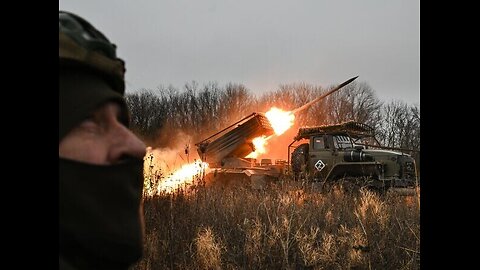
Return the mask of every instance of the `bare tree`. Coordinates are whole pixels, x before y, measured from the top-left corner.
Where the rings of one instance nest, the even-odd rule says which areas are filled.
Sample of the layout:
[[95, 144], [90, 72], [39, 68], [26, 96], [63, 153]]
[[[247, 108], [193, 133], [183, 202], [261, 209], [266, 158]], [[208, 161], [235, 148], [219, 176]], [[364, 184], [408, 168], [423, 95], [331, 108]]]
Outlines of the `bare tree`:
[[256, 99], [244, 85], [228, 83], [224, 88], [220, 88], [217, 83], [209, 83], [200, 88], [196, 81], [190, 83], [186, 83], [181, 91], [171, 86], [167, 87], [159, 86], [156, 92], [144, 89], [138, 93], [128, 95], [127, 100], [132, 113], [132, 129], [143, 138], [148, 139], [150, 143], [158, 146], [166, 144], [176, 139], [175, 133], [183, 132], [194, 138], [199, 138], [215, 132], [224, 127], [251, 113], [256, 104]]
[[165, 114], [168, 109], [165, 103], [162, 102], [160, 98], [148, 90], [144, 89], [137, 93], [126, 95], [126, 102], [131, 112], [130, 125], [133, 131], [145, 139], [150, 139], [155, 136], [156, 132], [163, 127], [166, 120]]
[[395, 147], [416, 150], [420, 150], [420, 109], [418, 105], [409, 105], [402, 101], [395, 100], [383, 106], [381, 113], [382, 120], [377, 131], [379, 131], [378, 135], [384, 145], [391, 147]]
[[215, 120], [216, 120], [216, 127], [220, 128], [227, 126], [240, 119], [254, 112], [254, 109], [256, 102], [255, 98], [245, 86], [241, 84], [236, 84], [228, 83], [220, 95], [218, 115]]
[[327, 105], [328, 121], [331, 123], [338, 123], [350, 120], [352, 120], [367, 124], [375, 128], [379, 124], [380, 118], [380, 110], [382, 103], [376, 96], [374, 91], [366, 82], [356, 83], [358, 82], [353, 82], [328, 97]]

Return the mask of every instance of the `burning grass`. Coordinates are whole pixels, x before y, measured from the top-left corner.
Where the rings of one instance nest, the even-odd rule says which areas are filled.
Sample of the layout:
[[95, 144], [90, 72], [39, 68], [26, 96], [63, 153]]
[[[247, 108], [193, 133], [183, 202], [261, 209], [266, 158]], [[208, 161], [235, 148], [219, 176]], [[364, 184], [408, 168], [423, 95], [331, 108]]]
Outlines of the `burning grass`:
[[233, 188], [217, 187], [205, 188], [199, 187], [192, 193], [186, 193], [181, 190], [173, 194], [162, 194], [151, 197], [145, 197], [144, 206], [146, 225], [145, 257], [132, 269], [352, 269], [418, 269], [420, 265], [420, 211], [418, 203], [410, 197], [389, 194], [380, 196], [369, 191], [362, 191], [355, 193], [347, 193], [337, 187], [327, 194], [323, 194], [310, 187], [299, 187], [297, 182], [285, 181], [264, 190], [256, 190], [240, 187]]

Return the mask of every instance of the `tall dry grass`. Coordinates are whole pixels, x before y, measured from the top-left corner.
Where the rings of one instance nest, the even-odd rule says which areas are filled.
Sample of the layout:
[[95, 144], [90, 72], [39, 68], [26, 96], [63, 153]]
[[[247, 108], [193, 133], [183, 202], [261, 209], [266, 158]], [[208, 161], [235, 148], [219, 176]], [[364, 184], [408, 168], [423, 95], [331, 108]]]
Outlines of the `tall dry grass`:
[[415, 198], [390, 194], [380, 195], [367, 190], [356, 192], [346, 192], [337, 187], [325, 194], [320, 192], [309, 186], [299, 186], [297, 182], [283, 181], [263, 190], [254, 190], [239, 186], [234, 188], [222, 187], [199, 188], [188, 195], [181, 191], [172, 195], [165, 194], [145, 198], [144, 205], [146, 224], [145, 254], [142, 260], [131, 269], [400, 269], [420, 269], [420, 212], [419, 201]]

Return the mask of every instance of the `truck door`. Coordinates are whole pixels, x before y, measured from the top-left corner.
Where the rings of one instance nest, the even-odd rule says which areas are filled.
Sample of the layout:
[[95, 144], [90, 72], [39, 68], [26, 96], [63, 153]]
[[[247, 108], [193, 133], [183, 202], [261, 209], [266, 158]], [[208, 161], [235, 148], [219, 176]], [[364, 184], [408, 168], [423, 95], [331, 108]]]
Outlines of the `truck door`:
[[323, 180], [324, 178], [332, 168], [334, 156], [333, 155], [333, 142], [330, 135], [318, 135], [312, 137], [310, 145], [311, 148], [309, 152], [309, 164], [311, 172], [315, 172], [314, 175], [318, 176]]

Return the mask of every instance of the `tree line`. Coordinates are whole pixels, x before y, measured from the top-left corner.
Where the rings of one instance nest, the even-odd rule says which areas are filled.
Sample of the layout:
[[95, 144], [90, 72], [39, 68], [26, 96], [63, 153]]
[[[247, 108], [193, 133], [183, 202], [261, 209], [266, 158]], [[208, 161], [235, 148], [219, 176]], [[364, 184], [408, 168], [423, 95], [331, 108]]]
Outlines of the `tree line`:
[[[333, 88], [333, 86], [327, 88], [303, 83], [280, 85], [278, 89], [257, 96], [242, 84], [229, 83], [224, 86], [219, 86], [215, 81], [201, 86], [194, 81], [185, 85], [181, 90], [172, 86], [159, 86], [156, 90], [144, 89], [126, 95], [127, 103], [131, 111], [131, 120], [130, 124], [133, 131], [154, 147], [166, 147], [178, 138], [176, 134], [188, 134], [195, 142], [203, 139], [219, 131], [253, 112], [267, 112], [273, 105], [287, 111], [301, 106]], [[385, 146], [409, 149], [420, 151], [420, 106], [416, 104], [408, 104], [404, 101], [396, 100], [385, 102], [379, 100], [374, 91], [366, 82], [354, 82], [297, 114], [294, 128], [344, 122], [348, 120], [354, 120], [372, 126], [375, 130], [377, 139]]]

